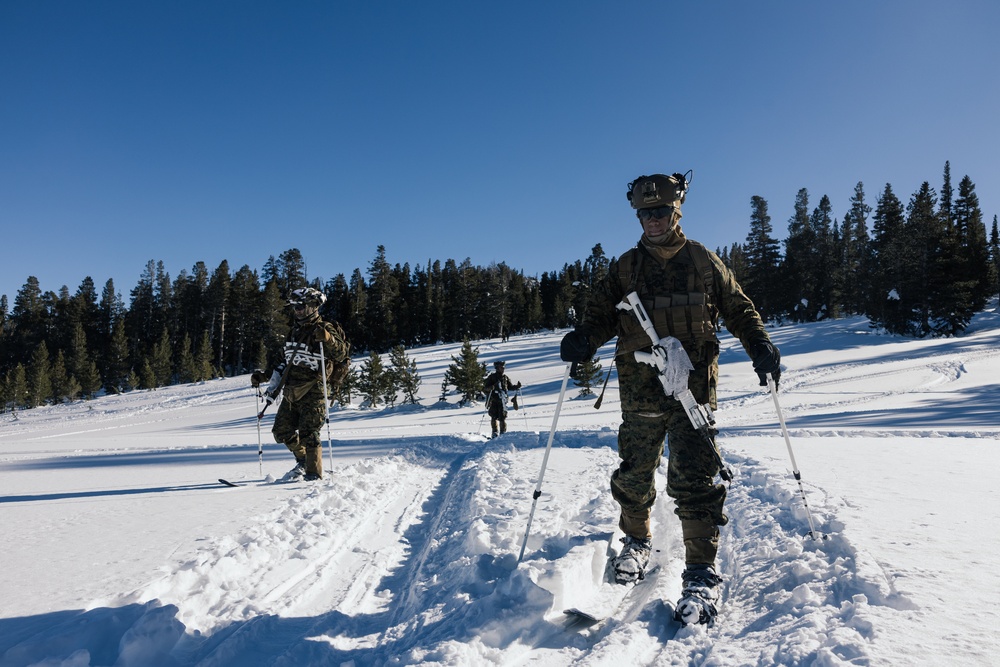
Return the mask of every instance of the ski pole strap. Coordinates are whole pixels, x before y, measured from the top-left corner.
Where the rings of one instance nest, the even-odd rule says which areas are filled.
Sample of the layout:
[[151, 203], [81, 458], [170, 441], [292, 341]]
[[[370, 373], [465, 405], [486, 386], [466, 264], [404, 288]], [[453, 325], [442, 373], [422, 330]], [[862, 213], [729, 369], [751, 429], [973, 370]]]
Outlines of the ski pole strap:
[[598, 398], [594, 405], [594, 409], [600, 409], [602, 404], [604, 395], [607, 388], [611, 373], [616, 363], [617, 355], [612, 357], [612, 361], [609, 367], [608, 373], [603, 384], [602, 389]]

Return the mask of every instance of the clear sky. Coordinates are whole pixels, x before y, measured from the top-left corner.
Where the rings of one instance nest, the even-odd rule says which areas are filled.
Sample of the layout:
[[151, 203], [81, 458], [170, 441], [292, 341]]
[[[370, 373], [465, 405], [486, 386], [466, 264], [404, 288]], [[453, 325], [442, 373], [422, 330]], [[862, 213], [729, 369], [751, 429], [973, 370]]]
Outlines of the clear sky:
[[994, 0], [876, 0], [728, 2], [537, 1], [471, 2], [179, 0], [152, 2], [0, 0], [0, 290], [11, 302], [30, 274], [39, 278], [43, 290], [77, 289], [88, 274], [100, 289], [110, 277], [126, 300], [149, 259], [162, 260], [172, 278], [198, 261], [256, 267], [290, 247], [302, 250], [311, 279], [367, 269], [379, 244], [385, 245], [390, 263], [469, 258], [475, 265], [503, 261], [534, 276], [588, 256], [596, 243], [615, 256], [635, 242], [641, 230], [625, 199], [625, 184], [642, 173], [695, 171], [682, 222], [687, 235], [714, 248], [746, 240], [752, 195], [767, 198], [776, 236], [784, 239], [796, 192], [807, 187], [813, 208], [826, 193], [841, 219], [856, 182], [863, 181], [871, 206], [888, 181], [904, 204], [924, 180], [939, 190], [945, 161], [950, 160], [954, 187], [966, 173], [976, 184], [987, 226], [1000, 211], [1000, 39], [1000, 4]]

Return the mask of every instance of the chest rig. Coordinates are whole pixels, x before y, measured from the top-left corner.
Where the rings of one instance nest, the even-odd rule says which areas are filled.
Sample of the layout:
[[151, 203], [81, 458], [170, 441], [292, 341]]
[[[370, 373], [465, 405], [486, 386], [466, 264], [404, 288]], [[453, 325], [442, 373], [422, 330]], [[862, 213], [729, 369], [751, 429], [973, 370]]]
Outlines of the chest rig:
[[[663, 265], [640, 245], [623, 254], [618, 261], [619, 278], [624, 294], [636, 290], [660, 338], [671, 335], [678, 339], [689, 353], [699, 353], [705, 343], [717, 343], [718, 310], [714, 303], [714, 268], [706, 248], [700, 244], [689, 240], [676, 256]], [[622, 312], [617, 354], [629, 353], [650, 346], [649, 338], [632, 312]]]

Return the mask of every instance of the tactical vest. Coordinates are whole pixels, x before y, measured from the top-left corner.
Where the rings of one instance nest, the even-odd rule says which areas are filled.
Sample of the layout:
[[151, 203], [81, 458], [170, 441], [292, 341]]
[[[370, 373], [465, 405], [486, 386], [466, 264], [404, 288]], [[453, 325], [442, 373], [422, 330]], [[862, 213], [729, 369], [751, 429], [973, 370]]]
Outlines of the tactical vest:
[[[644, 262], [658, 262], [651, 257], [647, 257], [648, 251], [640, 246], [627, 251], [618, 260], [619, 279], [624, 293], [637, 292], [659, 336], [672, 336], [680, 340], [689, 354], [700, 351], [704, 343], [712, 342], [717, 345], [718, 310], [715, 304], [715, 270], [707, 249], [699, 243], [688, 240], [678, 254], [668, 262], [665, 270], [675, 276], [683, 269], [683, 287], [675, 282], [666, 288], [647, 285], [643, 269]], [[617, 354], [625, 354], [650, 346], [650, 339], [631, 311], [621, 311], [619, 319], [620, 327]]]

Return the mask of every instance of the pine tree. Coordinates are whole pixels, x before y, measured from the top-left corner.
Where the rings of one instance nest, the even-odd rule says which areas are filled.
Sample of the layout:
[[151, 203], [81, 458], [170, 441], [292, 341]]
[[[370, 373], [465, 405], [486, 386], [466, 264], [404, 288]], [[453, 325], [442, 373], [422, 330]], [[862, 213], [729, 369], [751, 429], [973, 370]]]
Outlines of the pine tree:
[[368, 296], [365, 282], [360, 270], [356, 268], [353, 273], [349, 282], [350, 304], [350, 319], [344, 323], [347, 327], [345, 331], [349, 340], [351, 340], [353, 348], [357, 350], [368, 350], [371, 345], [371, 339], [369, 335], [367, 314], [368, 302]]
[[226, 332], [228, 308], [232, 286], [228, 262], [223, 260], [212, 275], [208, 285], [205, 303], [208, 314], [208, 335], [210, 343], [210, 347], [214, 347], [214, 363], [225, 376], [226, 363], [226, 347], [227, 339]]
[[101, 387], [100, 375], [96, 363], [91, 359], [88, 349], [86, 335], [82, 324], [77, 322], [74, 327], [70, 343], [69, 366], [69, 373], [76, 379], [80, 386], [80, 394], [86, 399], [92, 398]]
[[152, 390], [158, 387], [155, 370], [154, 371], [149, 358], [145, 357], [142, 361], [138, 375], [140, 388], [148, 390]]
[[136, 285], [130, 292], [131, 301], [128, 311], [124, 314], [125, 334], [135, 346], [129, 353], [136, 355], [141, 347], [141, 343], [148, 332], [155, 331], [162, 327], [165, 320], [165, 314], [158, 307], [155, 296], [156, 274], [156, 260], [149, 260]]
[[831, 202], [827, 195], [823, 195], [810, 217], [810, 224], [815, 235], [815, 246], [812, 263], [810, 267], [812, 276], [809, 281], [813, 285], [814, 293], [808, 298], [807, 321], [814, 321], [836, 317], [839, 298], [833, 278], [837, 240], [834, 228]]
[[405, 349], [402, 345], [396, 345], [390, 352], [391, 371], [395, 378], [395, 383], [404, 395], [404, 403], [414, 404], [418, 403], [416, 395], [422, 382], [417, 370], [416, 362], [406, 356]]
[[234, 275], [230, 287], [227, 311], [233, 315], [226, 327], [225, 336], [226, 361], [232, 374], [242, 374], [255, 367], [253, 357], [253, 350], [262, 343], [257, 333], [258, 323], [261, 319], [261, 286], [256, 272], [251, 270], [248, 265], [243, 265]]
[[126, 385], [130, 369], [129, 358], [129, 346], [125, 331], [125, 323], [123, 318], [119, 318], [113, 323], [111, 338], [109, 342], [108, 352], [103, 373], [103, 381], [106, 391], [120, 393]]
[[50, 375], [50, 363], [47, 345], [43, 340], [38, 345], [32, 355], [31, 362], [27, 376], [27, 405], [32, 408], [47, 403], [52, 396], [52, 387]]
[[177, 356], [177, 372], [178, 382], [184, 384], [196, 382], [198, 377], [198, 371], [196, 367], [190, 336], [185, 333], [180, 346], [180, 350]]
[[907, 269], [906, 262], [905, 214], [903, 205], [893, 191], [891, 185], [887, 183], [877, 202], [873, 220], [872, 264], [875, 268], [872, 275], [872, 286], [866, 306], [866, 313], [874, 327], [881, 327], [892, 332], [906, 331], [907, 316], [900, 307], [900, 292], [904, 283], [904, 273]]
[[276, 277], [282, 298], [287, 298], [290, 293], [296, 289], [307, 286], [306, 265], [301, 251], [296, 248], [291, 248], [280, 254], [276, 265], [277, 269]]
[[465, 405], [475, 400], [484, 392], [484, 383], [487, 373], [485, 366], [478, 361], [478, 348], [473, 348], [469, 339], [465, 339], [459, 355], [451, 357], [453, 363], [447, 368], [444, 376], [443, 387], [454, 386], [457, 392], [461, 395], [460, 404]]
[[200, 382], [212, 379], [214, 375], [214, 371], [212, 363], [213, 352], [209, 332], [205, 330], [201, 336], [198, 346], [194, 356], [194, 381]]
[[45, 338], [47, 316], [44, 297], [37, 277], [30, 275], [25, 283], [15, 296], [13, 308], [10, 315], [10, 325], [8, 329], [8, 342], [11, 358], [17, 361], [25, 361]]
[[942, 217], [935, 211], [936, 195], [926, 180], [912, 196], [907, 206], [907, 216], [904, 228], [904, 266], [901, 277], [900, 305], [907, 322], [906, 328], [895, 333], [905, 333], [923, 338], [931, 333], [931, 318], [930, 303], [933, 295], [940, 282], [942, 267], [938, 260], [945, 236], [945, 231]]
[[863, 182], [857, 182], [850, 203], [850, 208], [844, 220], [843, 233], [843, 252], [841, 268], [840, 295], [846, 312], [852, 314], [863, 313], [871, 286], [871, 274], [873, 267], [871, 256], [871, 242], [868, 234], [867, 221], [872, 209], [865, 201]]
[[[796, 196], [793, 214], [788, 223], [788, 234], [785, 242], [785, 253], [780, 273], [780, 281], [781, 289], [779, 299], [781, 309], [788, 314], [793, 321], [803, 322], [808, 320], [809, 300], [815, 291], [814, 277], [811, 271], [815, 253], [815, 234], [810, 222], [808, 190], [801, 187]], [[736, 261], [736, 251], [739, 246], [735, 246], [727, 264], [736, 273], [733, 265]], [[741, 280], [744, 269], [740, 269], [736, 280]]]
[[389, 340], [389, 346], [395, 344], [412, 345], [416, 343], [416, 324], [413, 319], [416, 302], [416, 291], [413, 285], [411, 270], [408, 262], [401, 265], [397, 263], [392, 270], [391, 278], [397, 287], [397, 292], [395, 298], [394, 314], [396, 322], [396, 335]]
[[755, 195], [751, 199], [751, 223], [746, 242], [747, 275], [743, 287], [754, 302], [759, 313], [765, 321], [778, 316], [779, 308], [776, 298], [780, 257], [777, 240], [773, 238], [767, 200]]
[[140, 388], [141, 384], [141, 380], [135, 370], [130, 368], [125, 384], [125, 391], [132, 391]]
[[19, 408], [28, 407], [28, 385], [26, 372], [24, 366], [19, 362], [8, 375], [7, 382], [7, 394], [13, 410], [15, 411]]
[[62, 350], [58, 350], [49, 372], [52, 389], [52, 395], [53, 399], [56, 403], [60, 403], [66, 400], [73, 400], [80, 394], [80, 385], [76, 378], [68, 373], [65, 356]]
[[959, 254], [966, 260], [961, 276], [955, 276], [958, 280], [969, 283], [971, 291], [970, 297], [972, 313], [980, 311], [994, 292], [990, 269], [990, 254], [985, 224], [974, 184], [966, 174], [960, 182], [958, 191], [959, 195], [952, 209], [955, 227], [958, 236]]
[[381, 403], [390, 403], [386, 400], [391, 393], [393, 404], [395, 399], [395, 391], [390, 372], [385, 369], [381, 357], [376, 351], [372, 350], [367, 360], [362, 364], [357, 381], [357, 388], [360, 396], [367, 400], [370, 407], [374, 407]]
[[385, 247], [379, 244], [375, 257], [369, 267], [369, 277], [366, 315], [368, 331], [371, 337], [371, 348], [381, 352], [390, 349], [392, 341], [397, 340], [396, 323], [396, 311], [398, 307], [399, 286], [394, 277], [390, 266], [385, 256]]
[[599, 361], [598, 357], [594, 356], [588, 360], [577, 365], [576, 372], [573, 377], [574, 381], [574, 385], [581, 388], [578, 396], [583, 397], [593, 395], [592, 388], [600, 383], [602, 375], [602, 365]]
[[173, 376], [173, 356], [171, 343], [168, 331], [165, 327], [161, 333], [160, 338], [154, 346], [151, 360], [147, 360], [151, 368], [152, 376], [152, 383], [148, 388], [162, 387], [170, 384]]

